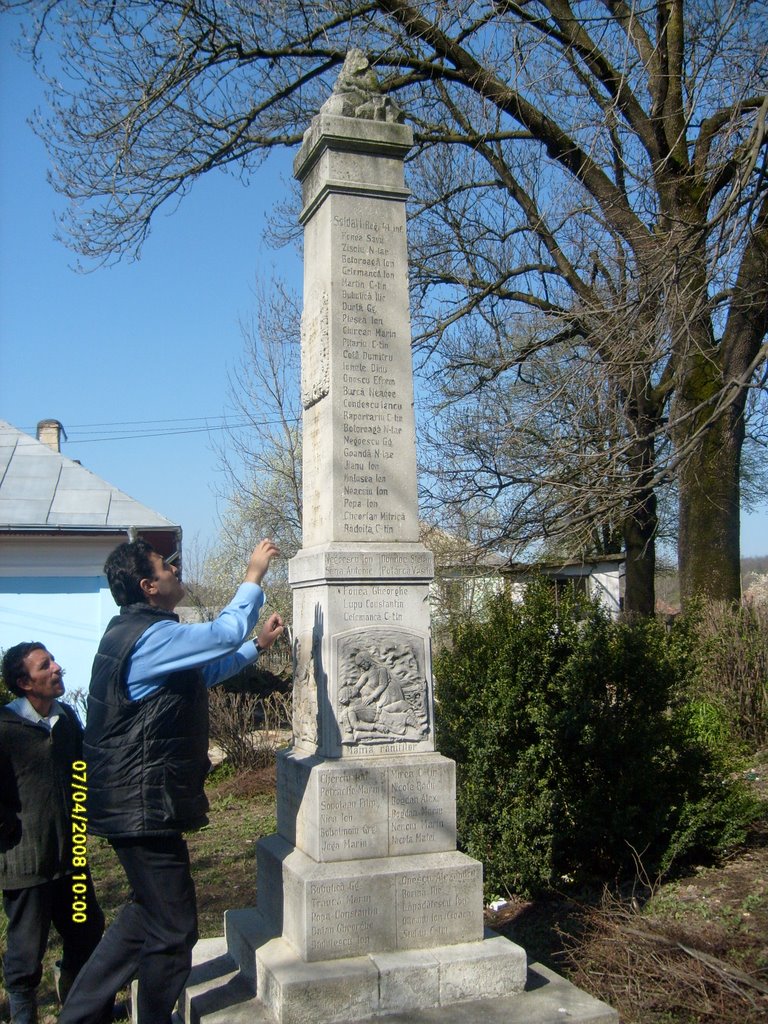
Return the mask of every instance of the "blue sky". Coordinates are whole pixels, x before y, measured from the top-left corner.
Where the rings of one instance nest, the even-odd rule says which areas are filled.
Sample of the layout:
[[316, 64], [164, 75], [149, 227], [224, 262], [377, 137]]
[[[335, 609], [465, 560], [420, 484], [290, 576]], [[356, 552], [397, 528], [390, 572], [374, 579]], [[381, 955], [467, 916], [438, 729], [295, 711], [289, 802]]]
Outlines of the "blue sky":
[[39, 419], [60, 419], [69, 435], [62, 452], [183, 527], [186, 542], [197, 535], [203, 541], [216, 535], [217, 491], [224, 485], [214, 445], [227, 437], [217, 428], [227, 408], [228, 374], [235, 370], [243, 345], [239, 325], [254, 310], [257, 274], [269, 277], [275, 265], [300, 288], [301, 261], [295, 250], [271, 251], [261, 242], [266, 213], [289, 184], [292, 153], [270, 161], [249, 187], [219, 172], [202, 179], [173, 214], [160, 215], [138, 261], [83, 273], [74, 271], [75, 255], [53, 237], [56, 228], [54, 212], [64, 204], [46, 181], [48, 160], [45, 148], [26, 122], [36, 105], [42, 103], [42, 89], [30, 66], [11, 50], [15, 20], [0, 17], [0, 417], [33, 434]]
[[[293, 250], [271, 251], [261, 242], [266, 213], [288, 186], [292, 153], [270, 160], [248, 187], [218, 172], [201, 179], [176, 211], [159, 217], [138, 261], [81, 274], [71, 269], [76, 258], [55, 237], [54, 213], [62, 204], [46, 180], [48, 161], [45, 149], [26, 122], [35, 107], [42, 102], [42, 90], [31, 68], [11, 50], [16, 21], [0, 17], [0, 417], [33, 434], [39, 419], [58, 418], [70, 435], [62, 452], [183, 527], [185, 540], [211, 541], [217, 532], [217, 491], [224, 485], [214, 445], [226, 437], [218, 428], [227, 407], [228, 374], [235, 370], [243, 345], [238, 321], [248, 318], [255, 305], [254, 286], [258, 276], [269, 278], [274, 266], [298, 288], [301, 277], [300, 257]], [[743, 516], [742, 555], [768, 554], [768, 503], [757, 513]]]

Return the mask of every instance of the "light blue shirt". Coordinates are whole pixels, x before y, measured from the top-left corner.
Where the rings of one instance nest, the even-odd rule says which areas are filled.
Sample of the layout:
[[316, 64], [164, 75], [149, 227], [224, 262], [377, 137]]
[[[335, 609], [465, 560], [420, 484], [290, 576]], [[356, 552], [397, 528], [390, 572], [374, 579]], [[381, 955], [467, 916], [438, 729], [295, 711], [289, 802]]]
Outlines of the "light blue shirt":
[[264, 599], [262, 588], [254, 583], [242, 583], [233, 599], [213, 622], [188, 624], [162, 619], [148, 628], [138, 640], [129, 659], [126, 681], [129, 699], [136, 700], [147, 696], [161, 688], [172, 673], [191, 668], [200, 668], [208, 688], [236, 674], [247, 665], [256, 661], [258, 652], [254, 641], [244, 641], [256, 624]]
[[39, 714], [30, 702], [26, 697], [18, 697], [6, 706], [8, 710], [12, 711], [20, 717], [34, 724], [39, 724], [50, 731], [56, 723], [63, 712], [57, 700], [53, 700], [49, 715], [45, 717]]

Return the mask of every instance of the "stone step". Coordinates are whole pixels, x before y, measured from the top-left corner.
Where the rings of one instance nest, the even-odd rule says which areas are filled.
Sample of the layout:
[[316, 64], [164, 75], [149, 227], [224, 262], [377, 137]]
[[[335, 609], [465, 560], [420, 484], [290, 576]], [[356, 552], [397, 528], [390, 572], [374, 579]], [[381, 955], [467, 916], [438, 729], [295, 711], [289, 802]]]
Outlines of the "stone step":
[[[541, 964], [529, 965], [525, 990], [513, 996], [476, 1000], [355, 1020], [349, 1024], [561, 1024], [618, 1024], [618, 1014], [612, 1008], [584, 992]], [[193, 966], [174, 1024], [275, 1024], [275, 1017], [255, 995], [251, 984], [238, 970], [227, 951], [226, 940], [222, 937], [200, 941], [193, 952]], [[323, 1024], [318, 1015], [314, 1024]]]
[[228, 953], [226, 938], [222, 936], [198, 941], [193, 950], [192, 968], [174, 1015], [174, 1024], [234, 1024], [258, 1019], [259, 1004], [254, 995], [253, 986], [244, 978]]
[[488, 929], [482, 940], [428, 948], [377, 951], [341, 958], [309, 961], [298, 955], [296, 948], [282, 936], [275, 936], [271, 924], [257, 911], [248, 908], [225, 912], [225, 932], [230, 955], [279, 1024], [343, 1024], [360, 1019], [484, 998], [508, 996], [523, 991], [526, 977], [526, 954], [523, 948]]

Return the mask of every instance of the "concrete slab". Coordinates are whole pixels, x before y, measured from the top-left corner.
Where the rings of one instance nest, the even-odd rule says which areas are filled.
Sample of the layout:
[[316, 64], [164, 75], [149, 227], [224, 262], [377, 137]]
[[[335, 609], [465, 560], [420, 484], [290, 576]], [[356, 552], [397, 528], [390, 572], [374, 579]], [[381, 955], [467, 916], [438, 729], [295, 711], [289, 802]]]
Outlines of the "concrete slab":
[[412, 950], [403, 952], [375, 954], [371, 957], [379, 973], [379, 1012], [385, 1014], [400, 1012], [410, 1008], [426, 1008], [440, 1005], [440, 964], [432, 952], [421, 950]]
[[482, 942], [464, 943], [431, 949], [439, 964], [440, 988], [440, 1005], [444, 1005], [478, 999], [507, 996], [523, 990], [526, 982], [527, 958], [523, 948], [500, 935], [486, 937]]
[[299, 959], [294, 951], [284, 939], [277, 937], [256, 950], [258, 986], [257, 991], [262, 1003], [271, 1010], [279, 1024], [335, 1024], [375, 1016], [379, 1003], [379, 980], [377, 967], [368, 956], [318, 962], [304, 962]]
[[[528, 967], [525, 990], [512, 996], [479, 999], [446, 1005], [350, 1018], [349, 1024], [485, 1024], [617, 1024], [620, 1018], [615, 1010], [581, 990], [540, 963]], [[254, 993], [253, 989], [237, 970], [233, 961], [221, 952], [224, 940], [202, 940], [195, 948], [193, 968], [173, 1024], [277, 1024], [276, 1017]], [[328, 1024], [316, 1005], [312, 1024]], [[396, 1000], [395, 994], [390, 991], [389, 1006]], [[389, 967], [397, 967], [393, 959]]]

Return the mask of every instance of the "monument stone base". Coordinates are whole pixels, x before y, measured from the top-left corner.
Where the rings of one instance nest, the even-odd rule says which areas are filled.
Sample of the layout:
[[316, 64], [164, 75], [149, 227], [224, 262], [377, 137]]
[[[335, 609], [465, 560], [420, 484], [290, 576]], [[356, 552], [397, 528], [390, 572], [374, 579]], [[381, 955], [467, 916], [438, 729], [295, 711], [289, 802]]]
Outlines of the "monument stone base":
[[228, 954], [278, 1024], [333, 1024], [389, 1014], [520, 992], [525, 987], [526, 959], [524, 949], [493, 932], [477, 941], [418, 950], [385, 952], [308, 962], [283, 937], [274, 937], [274, 928], [256, 909], [230, 911], [224, 916]]
[[266, 919], [281, 927], [283, 936], [307, 962], [482, 940], [483, 932], [482, 909], [482, 866], [459, 851], [319, 864], [277, 835], [260, 840], [257, 846], [260, 887], [256, 905]]
[[[617, 1012], [538, 963], [526, 967], [521, 948], [488, 931], [484, 941], [439, 949], [309, 963], [301, 963], [284, 940], [266, 935], [263, 921], [255, 910], [228, 911], [225, 920], [227, 936], [199, 941], [193, 952], [193, 967], [174, 1017], [174, 1024], [278, 1024], [282, 1021], [321, 1024], [344, 1020], [352, 1024], [592, 1024], [619, 1024]], [[503, 987], [503, 965], [507, 962], [517, 983], [522, 976], [523, 989], [506, 994], [496, 994], [495, 984]], [[472, 960], [472, 953], [482, 946], [489, 953], [483, 965]], [[472, 997], [470, 988], [480, 991]]]

